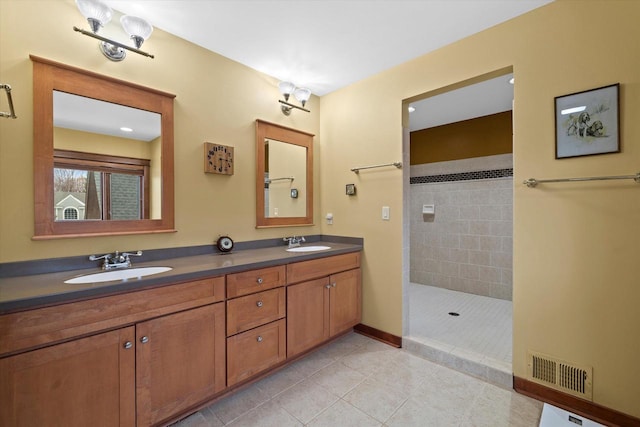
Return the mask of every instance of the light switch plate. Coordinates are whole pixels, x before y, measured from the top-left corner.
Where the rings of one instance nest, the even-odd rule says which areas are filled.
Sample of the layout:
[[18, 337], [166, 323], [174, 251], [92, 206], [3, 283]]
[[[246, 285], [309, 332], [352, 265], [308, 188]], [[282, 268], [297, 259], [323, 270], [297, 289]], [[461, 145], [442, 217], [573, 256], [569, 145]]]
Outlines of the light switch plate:
[[385, 220], [389, 220], [390, 218], [390, 208], [387, 206], [383, 206], [382, 209], [382, 219]]

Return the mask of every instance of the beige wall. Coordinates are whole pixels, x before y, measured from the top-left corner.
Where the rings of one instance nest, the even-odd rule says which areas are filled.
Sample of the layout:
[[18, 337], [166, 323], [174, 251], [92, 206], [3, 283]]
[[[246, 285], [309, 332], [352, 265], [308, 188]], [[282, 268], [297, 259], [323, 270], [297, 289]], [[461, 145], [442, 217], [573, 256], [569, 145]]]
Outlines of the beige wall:
[[[402, 104], [403, 100], [513, 65], [515, 77], [514, 144], [514, 339], [513, 365], [516, 376], [526, 377], [526, 354], [529, 349], [594, 368], [594, 402], [639, 417], [640, 365], [637, 358], [640, 353], [640, 266], [637, 248], [640, 237], [640, 186], [631, 181], [617, 182], [552, 184], [532, 190], [521, 184], [524, 179], [625, 174], [637, 173], [640, 163], [640, 126], [636, 119], [640, 114], [640, 57], [635, 46], [640, 34], [640, 1], [570, 1], [559, 1], [321, 98], [321, 131], [323, 138], [321, 185], [323, 213], [331, 211], [335, 215], [334, 226], [323, 225], [323, 231], [365, 237], [363, 323], [396, 334], [402, 334], [402, 233], [402, 171], [391, 168], [352, 175], [349, 167], [401, 160], [402, 152]], [[593, 88], [620, 82], [622, 153], [562, 160], [554, 160], [554, 97]], [[344, 197], [344, 184], [354, 181], [358, 186], [357, 197]], [[391, 206], [391, 222], [380, 220], [380, 207]]]
[[[313, 96], [307, 105], [312, 113], [294, 112], [288, 118], [280, 111], [278, 81], [157, 29], [143, 47], [156, 56], [153, 60], [130, 52], [124, 61], [117, 63], [107, 60], [98, 50], [98, 41], [73, 31], [72, 26], [87, 27], [73, 0], [1, 0], [0, 5], [0, 81], [11, 85], [18, 120], [0, 119], [0, 262], [59, 257], [103, 252], [213, 244], [219, 235], [229, 235], [237, 241], [319, 233], [320, 225], [290, 229], [255, 229], [255, 122], [257, 118], [315, 134], [315, 153], [321, 152], [318, 97]], [[176, 233], [155, 235], [33, 241], [33, 188], [32, 67], [29, 54], [35, 55], [176, 94], [175, 104], [175, 171]], [[230, 177], [203, 173], [202, 143], [206, 141], [235, 146], [235, 174]], [[319, 190], [314, 205], [319, 213]], [[5, 109], [6, 101], [3, 93], [0, 108]], [[318, 163], [314, 169], [317, 181], [320, 168]]]
[[54, 127], [54, 148], [58, 149], [118, 156], [159, 161], [159, 159], [151, 159], [151, 143], [149, 142], [94, 133], [80, 131], [57, 127]]
[[[364, 237], [363, 278], [364, 290], [363, 323], [400, 336], [402, 332], [402, 215], [403, 193], [402, 170], [387, 168], [352, 174], [350, 167], [402, 160], [403, 100], [512, 65], [516, 79], [514, 121], [514, 372], [525, 378], [527, 349], [594, 367], [594, 401], [638, 417], [640, 389], [640, 342], [637, 338], [640, 323], [637, 243], [640, 239], [640, 187], [632, 183], [555, 184], [532, 190], [520, 184], [523, 179], [636, 173], [640, 162], [640, 127], [634, 119], [640, 114], [640, 58], [631, 46], [639, 37], [640, 2], [608, 0], [579, 2], [562, 0], [321, 98], [322, 120], [317, 97], [310, 101], [311, 114], [281, 115], [275, 80], [157, 30], [144, 48], [157, 55], [154, 60], [132, 55], [121, 63], [107, 62], [97, 50], [95, 41], [72, 31], [72, 25], [85, 26], [72, 0], [48, 1], [0, 0], [0, 81], [11, 84], [19, 120], [0, 120], [0, 262], [84, 254], [121, 249], [173, 247], [211, 243], [219, 234], [227, 233], [238, 241], [291, 235], [292, 229], [255, 229], [254, 181], [255, 177], [254, 120], [258, 118], [315, 133], [316, 226], [295, 229], [295, 234], [325, 233]], [[177, 233], [168, 235], [40, 241], [33, 242], [32, 102], [30, 53], [178, 94], [175, 102], [176, 223]], [[554, 161], [553, 97], [617, 82], [622, 83], [621, 102], [622, 154]], [[209, 141], [235, 146], [235, 175], [227, 178], [202, 173], [202, 142]], [[344, 185], [355, 182], [359, 190], [354, 198], [344, 195]], [[384, 205], [391, 207], [391, 221], [381, 221], [379, 212]], [[334, 225], [318, 225], [327, 212], [334, 213]]]

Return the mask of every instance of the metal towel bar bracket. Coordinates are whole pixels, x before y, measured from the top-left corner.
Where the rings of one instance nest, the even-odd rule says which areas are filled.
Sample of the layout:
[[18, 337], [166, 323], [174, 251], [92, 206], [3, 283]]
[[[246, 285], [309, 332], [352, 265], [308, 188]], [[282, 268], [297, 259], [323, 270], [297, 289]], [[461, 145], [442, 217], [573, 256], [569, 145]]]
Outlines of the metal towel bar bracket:
[[0, 84], [0, 89], [4, 89], [6, 92], [9, 107], [10, 113], [0, 112], [0, 117], [11, 118], [16, 119], [17, 117], [14, 108], [11, 93], [11, 86], [7, 84]]
[[290, 177], [283, 177], [277, 178], [265, 179], [265, 183], [267, 184], [271, 184], [273, 181], [288, 180], [291, 182], [293, 182], [295, 178], [292, 176]]
[[403, 168], [402, 167], [402, 163], [400, 162], [392, 162], [394, 163], [389, 163], [376, 165], [360, 167], [352, 168], [350, 170], [355, 173], [358, 174], [360, 170], [367, 169], [375, 168], [379, 168], [389, 166], [394, 166], [399, 169]]
[[593, 177], [575, 178], [548, 179], [538, 180], [534, 178], [530, 178], [522, 182], [528, 187], [531, 188], [535, 188], [538, 184], [543, 183], [570, 182], [594, 181], [613, 180], [633, 179], [636, 183], [640, 183], [640, 171], [634, 175], [610, 176]]

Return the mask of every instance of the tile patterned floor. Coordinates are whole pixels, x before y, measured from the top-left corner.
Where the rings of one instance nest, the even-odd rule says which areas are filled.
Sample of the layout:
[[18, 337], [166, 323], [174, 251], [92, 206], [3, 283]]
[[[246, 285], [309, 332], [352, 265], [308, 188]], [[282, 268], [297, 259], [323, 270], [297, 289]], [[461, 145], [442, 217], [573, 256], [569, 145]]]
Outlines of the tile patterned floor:
[[[508, 301], [424, 285], [411, 283], [409, 287], [409, 334], [403, 338], [403, 345], [406, 350], [427, 359], [475, 376], [510, 389], [512, 385], [512, 302]], [[457, 312], [460, 316], [450, 316], [449, 312]]]
[[420, 426], [449, 426], [534, 427], [538, 425], [542, 407], [542, 403], [421, 358], [401, 349], [397, 349], [355, 333], [351, 333], [278, 372], [176, 423], [175, 427], [259, 426], [264, 427], [308, 426], [313, 427], [327, 426], [334, 427], [369, 426], [401, 427]]

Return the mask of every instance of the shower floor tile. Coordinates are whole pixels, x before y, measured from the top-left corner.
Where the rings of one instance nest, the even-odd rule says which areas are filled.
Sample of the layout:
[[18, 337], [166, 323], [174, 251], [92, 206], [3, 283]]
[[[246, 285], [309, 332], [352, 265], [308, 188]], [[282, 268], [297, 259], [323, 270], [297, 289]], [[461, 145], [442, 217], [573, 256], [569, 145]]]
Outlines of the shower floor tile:
[[[450, 353], [462, 355], [467, 359], [494, 367], [498, 366], [511, 373], [512, 349], [512, 302], [504, 300], [469, 294], [421, 284], [410, 283], [409, 288], [409, 337], [415, 341], [441, 349]], [[457, 317], [448, 313], [458, 313]]]

